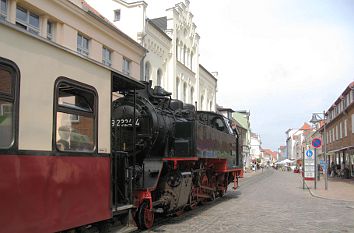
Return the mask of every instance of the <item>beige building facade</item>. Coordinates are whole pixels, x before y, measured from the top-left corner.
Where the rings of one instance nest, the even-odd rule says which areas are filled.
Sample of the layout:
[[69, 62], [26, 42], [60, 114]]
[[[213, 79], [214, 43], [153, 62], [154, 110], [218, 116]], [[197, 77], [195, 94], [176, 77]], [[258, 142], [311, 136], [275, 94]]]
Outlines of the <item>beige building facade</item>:
[[42, 38], [62, 46], [67, 49], [77, 52], [80, 55], [110, 67], [135, 79], [140, 79], [140, 62], [145, 53], [145, 49], [129, 37], [108, 22], [96, 12], [81, 1], [75, 0], [70, 1], [66, 0], [58, 0], [54, 1], [46, 0], [2, 0], [1, 13], [2, 19], [26, 30]]

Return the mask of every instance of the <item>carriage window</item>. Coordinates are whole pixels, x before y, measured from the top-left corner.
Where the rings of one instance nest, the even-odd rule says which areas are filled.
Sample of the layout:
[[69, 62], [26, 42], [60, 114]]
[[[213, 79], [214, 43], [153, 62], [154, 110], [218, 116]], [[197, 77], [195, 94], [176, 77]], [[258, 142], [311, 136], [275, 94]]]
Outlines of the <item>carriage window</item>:
[[13, 144], [14, 140], [14, 103], [15, 99], [13, 91], [14, 86], [13, 82], [14, 78], [10, 71], [7, 67], [0, 65], [0, 139], [1, 137], [0, 144], [0, 149], [10, 148]]
[[96, 96], [94, 92], [89, 89], [84, 88], [65, 82], [61, 82], [58, 86], [57, 90], [58, 94], [57, 101], [56, 126], [56, 146], [59, 151], [69, 151], [92, 152], [96, 149], [96, 134], [95, 125], [96, 119], [95, 108]]

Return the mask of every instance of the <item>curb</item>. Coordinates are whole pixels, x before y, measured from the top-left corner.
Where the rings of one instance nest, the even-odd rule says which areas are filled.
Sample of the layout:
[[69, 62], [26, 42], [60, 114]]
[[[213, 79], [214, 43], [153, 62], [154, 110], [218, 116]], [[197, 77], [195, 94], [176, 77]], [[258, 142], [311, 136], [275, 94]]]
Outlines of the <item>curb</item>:
[[[314, 191], [313, 193], [312, 189], [309, 188], [306, 181], [304, 181], [305, 185], [307, 189], [311, 195], [312, 196], [316, 198], [327, 200], [335, 201], [339, 201], [352, 202], [354, 203], [354, 201], [350, 200], [337, 199], [325, 197], [314, 194]], [[300, 178], [301, 180], [302, 182], [302, 178]]]

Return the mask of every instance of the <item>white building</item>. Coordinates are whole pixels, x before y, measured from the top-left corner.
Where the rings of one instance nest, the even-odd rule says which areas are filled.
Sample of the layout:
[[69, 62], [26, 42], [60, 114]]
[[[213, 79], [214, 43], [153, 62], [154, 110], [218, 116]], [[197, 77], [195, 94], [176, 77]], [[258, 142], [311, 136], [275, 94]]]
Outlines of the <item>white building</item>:
[[287, 157], [288, 159], [295, 160], [302, 159], [303, 153], [302, 149], [303, 151], [302, 145], [305, 140], [307, 134], [308, 134], [313, 131], [312, 130], [311, 126], [309, 124], [305, 123], [304, 124], [301, 128], [297, 129], [289, 129], [286, 131], [287, 137], [286, 143], [287, 153]]
[[153, 19], [147, 19], [146, 10], [148, 6], [144, 1], [138, 1], [130, 3], [122, 0], [86, 0], [90, 5], [98, 11], [113, 24], [146, 48], [148, 52], [143, 62], [142, 73], [141, 77], [145, 80], [152, 80], [153, 85], [159, 85], [168, 91], [173, 93], [172, 97], [191, 104], [198, 102], [198, 110], [216, 110], [216, 100], [217, 80], [215, 76], [205, 68], [199, 64], [199, 42], [200, 38], [196, 30], [196, 26], [193, 22], [193, 15], [189, 9], [189, 1], [181, 2], [166, 10], [166, 16]]
[[250, 142], [250, 155], [252, 159], [252, 160], [261, 159], [262, 155], [262, 150], [261, 146], [262, 144], [260, 135], [254, 134], [256, 133], [251, 133]]

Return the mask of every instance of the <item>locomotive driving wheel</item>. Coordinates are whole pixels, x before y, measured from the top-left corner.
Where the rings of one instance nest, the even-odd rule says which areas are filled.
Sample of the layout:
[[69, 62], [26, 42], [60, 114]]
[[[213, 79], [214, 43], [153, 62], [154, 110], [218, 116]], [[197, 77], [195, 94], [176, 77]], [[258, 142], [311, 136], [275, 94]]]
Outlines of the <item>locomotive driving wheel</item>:
[[154, 218], [154, 213], [152, 209], [150, 209], [149, 204], [148, 202], [144, 201], [140, 206], [137, 213], [136, 220], [137, 220], [136, 222], [138, 226], [139, 229], [148, 229], [152, 227], [153, 226]]

